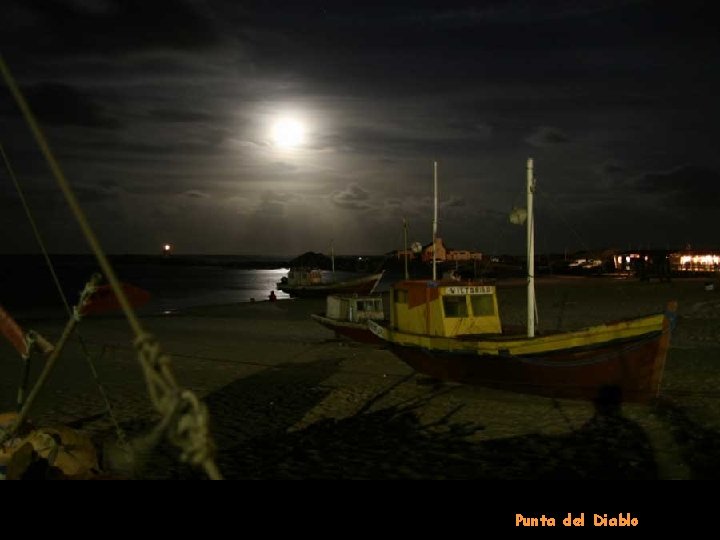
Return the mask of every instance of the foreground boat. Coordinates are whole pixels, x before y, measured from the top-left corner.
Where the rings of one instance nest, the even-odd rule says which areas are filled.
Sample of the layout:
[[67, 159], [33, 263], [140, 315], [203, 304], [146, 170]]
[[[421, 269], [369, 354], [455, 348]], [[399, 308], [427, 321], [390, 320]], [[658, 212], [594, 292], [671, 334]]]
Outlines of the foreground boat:
[[595, 399], [609, 387], [620, 389], [623, 400], [640, 402], [655, 398], [659, 393], [676, 307], [675, 301], [670, 303], [666, 312], [633, 319], [598, 325], [576, 331], [533, 336], [504, 333], [501, 324], [495, 287], [471, 282], [402, 281], [393, 285], [390, 300], [390, 320], [385, 323], [370, 320], [367, 325], [375, 335], [386, 342], [392, 352], [418, 372], [435, 378], [555, 397], [586, 399]]
[[382, 295], [328, 295], [326, 302], [326, 310], [324, 314], [311, 314], [312, 319], [339, 335], [348, 338], [353, 341], [372, 344], [381, 344], [385, 342], [370, 331], [367, 322], [371, 320], [381, 321], [385, 318]]
[[290, 271], [287, 277], [282, 279], [277, 285], [278, 290], [282, 291], [292, 296], [299, 297], [318, 297], [341, 293], [370, 294], [377, 285], [382, 277], [383, 273], [370, 274], [350, 279], [334, 280], [324, 280], [322, 270], [311, 270], [297, 269]]
[[[534, 233], [533, 200], [536, 184], [533, 172], [533, 159], [527, 159], [527, 209], [513, 209], [510, 218], [511, 223], [527, 225], [528, 308], [526, 334], [514, 334], [503, 329], [498, 311], [496, 287], [477, 282], [437, 281], [433, 256], [433, 280], [407, 280], [394, 284], [391, 290], [388, 322], [367, 321], [369, 328], [376, 336], [385, 341], [396, 355], [417, 371], [435, 378], [555, 397], [593, 399], [620, 393], [620, 399], [640, 402], [650, 400], [659, 394], [677, 303], [670, 302], [665, 313], [599, 325], [571, 332], [535, 335], [536, 319], [534, 281]], [[437, 164], [435, 164], [435, 215], [433, 223], [433, 246], [435, 242], [437, 222]]]

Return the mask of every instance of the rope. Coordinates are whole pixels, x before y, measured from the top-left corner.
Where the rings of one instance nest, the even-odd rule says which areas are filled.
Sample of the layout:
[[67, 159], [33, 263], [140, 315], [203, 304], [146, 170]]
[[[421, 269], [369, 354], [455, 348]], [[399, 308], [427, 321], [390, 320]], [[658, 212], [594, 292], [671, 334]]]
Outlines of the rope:
[[[27, 418], [30, 409], [40, 390], [43, 386], [54, 366], [60, 354], [78, 322], [77, 318], [73, 317], [68, 320], [63, 331], [63, 332], [54, 349], [47, 360], [44, 367], [35, 384], [12, 426], [4, 432], [0, 429], [0, 445], [11, 438], [23, 424]], [[100, 276], [96, 275], [86, 286], [81, 295], [79, 306], [81, 307], [90, 295], [94, 291], [96, 283]]]
[[11, 166], [2, 144], [0, 144], [0, 149], [5, 165], [12, 180], [32, 229], [36, 239], [40, 247], [53, 280], [62, 300], [68, 314], [71, 315], [72, 311], [65, 295], [62, 289], [60, 282], [45, 246], [38, 228], [23, 192]]
[[[0, 149], [5, 165], [12, 180], [32, 229], [56, 288], [67, 312], [68, 316], [77, 318], [78, 314], [73, 311], [64, 292], [38, 227], [36, 223], [23, 191], [1, 143]], [[80, 333], [76, 329], [76, 334], [84, 357], [89, 367], [115, 429], [122, 447], [127, 445], [125, 434], [113, 412], [112, 406], [105, 390], [100, 381], [96, 367]], [[23, 375], [23, 388], [27, 381], [27, 368]], [[18, 407], [22, 407], [22, 395], [18, 396]]]
[[[115, 294], [132, 331], [137, 338], [136, 342], [140, 349], [138, 357], [144, 372], [153, 403], [163, 418], [173, 414], [173, 397], [180, 393], [169, 368], [169, 358], [161, 353], [155, 340], [145, 332], [95, 234], [59, 164], [55, 158], [39, 125], [9, 70], [2, 56], [0, 56], [0, 69], [4, 79], [32, 132], [70, 208], [112, 289]], [[201, 444], [205, 444], [204, 452], [191, 454], [198, 459], [202, 459], [202, 465], [211, 479], [221, 479], [220, 474], [211, 455], [210, 437], [209, 433], [202, 441], [193, 440], [194, 445], [189, 449], [193, 451]], [[203, 415], [207, 415], [206, 409], [196, 407], [182, 412], [184, 416], [195, 416], [185, 423], [193, 425], [208, 425]], [[191, 430], [190, 438], [200, 436], [200, 430]], [[187, 443], [188, 439], [176, 438], [173, 440]], [[183, 455], [187, 455], [188, 449], [182, 447]], [[185, 419], [180, 418], [178, 424]]]

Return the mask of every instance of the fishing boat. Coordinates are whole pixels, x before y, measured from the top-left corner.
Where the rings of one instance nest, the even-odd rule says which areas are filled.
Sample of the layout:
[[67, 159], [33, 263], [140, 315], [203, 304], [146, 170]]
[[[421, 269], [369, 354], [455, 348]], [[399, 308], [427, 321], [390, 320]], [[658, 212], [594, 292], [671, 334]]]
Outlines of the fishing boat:
[[368, 327], [376, 336], [385, 341], [392, 352], [418, 372], [439, 379], [562, 398], [596, 399], [610, 388], [620, 389], [623, 400], [639, 402], [650, 400], [658, 395], [677, 306], [676, 302], [669, 302], [665, 312], [590, 327], [562, 333], [535, 333], [536, 316], [534, 287], [532, 197], [535, 187], [531, 158], [528, 162], [528, 207], [521, 220], [516, 212], [511, 221], [528, 221], [528, 321], [526, 333], [513, 333], [503, 328], [499, 313], [496, 286], [477, 281], [455, 281], [437, 280], [434, 271], [432, 280], [403, 280], [392, 285], [389, 300], [390, 316], [388, 322], [368, 321]]
[[337, 278], [334, 272], [330, 273], [319, 269], [300, 269], [290, 269], [288, 276], [277, 283], [277, 289], [296, 297], [317, 297], [341, 293], [370, 294], [382, 278], [383, 272], [350, 277]]
[[385, 313], [383, 309], [383, 296], [377, 295], [329, 295], [326, 300], [326, 311], [322, 314], [311, 314], [312, 319], [339, 335], [360, 343], [381, 344], [385, 342], [370, 331], [367, 322], [371, 320], [380, 321], [385, 320]]

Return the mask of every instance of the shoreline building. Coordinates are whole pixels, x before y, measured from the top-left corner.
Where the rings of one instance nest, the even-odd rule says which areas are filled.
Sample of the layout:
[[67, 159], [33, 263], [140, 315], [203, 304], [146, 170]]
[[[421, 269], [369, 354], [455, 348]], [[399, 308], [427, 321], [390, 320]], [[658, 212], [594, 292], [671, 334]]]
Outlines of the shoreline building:
[[[446, 247], [440, 237], [435, 238], [435, 259], [437, 262], [456, 261], [478, 261], [482, 260], [482, 253], [477, 251], [463, 250], [457, 250]], [[421, 257], [423, 262], [432, 262], [433, 258], [433, 243], [423, 246]]]

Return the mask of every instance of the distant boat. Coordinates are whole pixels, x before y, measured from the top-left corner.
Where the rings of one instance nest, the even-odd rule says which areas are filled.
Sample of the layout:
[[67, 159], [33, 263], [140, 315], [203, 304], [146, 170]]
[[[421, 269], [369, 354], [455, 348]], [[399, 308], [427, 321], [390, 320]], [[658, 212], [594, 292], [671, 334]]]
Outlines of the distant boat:
[[503, 329], [498, 311], [496, 288], [481, 282], [436, 280], [433, 264], [433, 280], [403, 280], [391, 286], [388, 322], [368, 321], [369, 330], [388, 344], [391, 351], [415, 370], [434, 378], [556, 397], [588, 399], [597, 399], [608, 394], [608, 388], [627, 401], [646, 401], [658, 396], [677, 306], [677, 302], [670, 302], [665, 313], [603, 324], [571, 332], [535, 334], [534, 249], [533, 195], [535, 188], [532, 159], [527, 160], [527, 209], [515, 209], [510, 218], [512, 223], [527, 224], [528, 250], [528, 313], [526, 334], [512, 333]]
[[381, 321], [385, 318], [382, 295], [377, 295], [329, 295], [326, 300], [326, 311], [322, 314], [311, 314], [312, 318], [319, 323], [337, 334], [357, 342], [373, 344], [381, 344], [385, 342], [371, 332], [366, 322], [370, 320]]
[[355, 277], [336, 279], [325, 279], [323, 271], [316, 269], [291, 269], [286, 277], [277, 283], [277, 289], [292, 296], [301, 297], [318, 297], [342, 293], [370, 294], [375, 288], [382, 277], [383, 272]]

